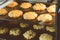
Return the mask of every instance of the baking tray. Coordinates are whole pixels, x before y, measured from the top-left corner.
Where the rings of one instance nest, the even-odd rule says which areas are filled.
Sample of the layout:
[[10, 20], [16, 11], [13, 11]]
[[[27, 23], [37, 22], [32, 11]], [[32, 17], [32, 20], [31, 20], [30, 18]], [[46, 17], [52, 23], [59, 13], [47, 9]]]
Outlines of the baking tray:
[[[20, 22], [16, 23], [18, 22], [11, 23], [13, 22], [4, 21], [1, 21], [0, 23], [0, 27], [5, 27], [9, 29], [7, 33], [6, 34], [2, 34], [2, 36], [0, 33], [0, 39], [13, 40], [28, 40], [23, 37], [23, 33], [24, 33], [29, 30], [34, 30], [32, 31], [36, 32], [36, 36], [30, 40], [39, 40], [39, 36], [44, 33], [45, 33], [49, 34], [53, 36], [53, 40], [56, 40], [56, 32], [50, 32], [45, 30], [47, 29], [43, 28], [42, 30], [37, 30], [33, 29], [32, 25], [36, 24], [37, 23], [32, 24], [34, 23], [28, 23], [29, 25], [29, 27], [23, 28], [20, 27], [19, 23], [22, 23]], [[14, 36], [9, 34], [10, 29], [12, 29], [13, 28], [19, 28], [21, 30], [21, 34], [18, 36]], [[45, 25], [45, 27], [46, 27], [46, 26]]]
[[[25, 20], [21, 17], [20, 17], [16, 19], [15, 19], [8, 17], [8, 15], [3, 16], [2, 14], [0, 17], [0, 20], [10, 21], [11, 23], [11, 21], [14, 22], [22, 22], [35, 23], [40, 23], [36, 20], [30, 21], [29, 20]], [[18, 2], [18, 4], [21, 4], [23, 2], [29, 2], [34, 5], [36, 3], [42, 3], [46, 4], [47, 7], [51, 5], [54, 5], [52, 4], [53, 0], [49, 0], [49, 4], [47, 0], [47, 2], [37, 2], [37, 0], [33, 1], [35, 0], [14, 0]], [[5, 7], [6, 10], [7, 8], [8, 13], [12, 10], [16, 9], [21, 10], [25, 13], [26, 12], [30, 11], [34, 11], [31, 7], [31, 9], [26, 11], [23, 9], [18, 6], [20, 5], [17, 6], [13, 8]], [[55, 24], [55, 18], [54, 16], [52, 22], [50, 22], [52, 26], [53, 25]], [[46, 23], [46, 25], [48, 24], [50, 23]], [[47, 13], [49, 12], [44, 12]], [[38, 15], [40, 15], [39, 13]], [[40, 0], [40, 1], [41, 1], [42, 0]]]
[[[24, 19], [19, 18], [15, 19], [8, 17], [8, 15], [3, 16], [2, 14], [0, 17], [0, 20], [4, 20], [11, 21], [19, 21]], [[23, 10], [23, 12], [25, 12], [24, 9], [22, 9], [18, 6], [20, 5], [17, 6], [13, 8], [11, 8], [5, 7], [5, 10], [6, 8], [9, 14], [9, 10], [10, 11], [14, 9], [16, 9]], [[38, 0], [34, 1], [31, 1], [21, 0], [14, 0], [18, 2], [18, 4], [20, 4], [24, 1], [25, 2], [32, 2], [33, 6], [35, 3], [39, 3], [39, 2], [35, 2]], [[53, 0], [51, 1], [48, 2], [50, 3], [46, 2], [40, 2], [45, 4], [48, 6], [51, 4], [52, 4]], [[32, 9], [32, 7], [30, 11], [34, 11]]]
[[[15, 19], [10, 18], [6, 15], [4, 16], [0, 16], [0, 20], [2, 21], [3, 20], [5, 22], [0, 22], [1, 25], [0, 26], [6, 27], [10, 30], [12, 28], [20, 28], [22, 32], [21, 35], [14, 37], [16, 36], [13, 36], [9, 35], [9, 33], [2, 35], [0, 35], [0, 39], [1, 38], [8, 40], [26, 40], [22, 35], [23, 33], [30, 29], [36, 32], [37, 33], [36, 37], [35, 37], [32, 39], [30, 40], [39, 40], [39, 36], [43, 33], [47, 33], [52, 35], [54, 37], [53, 40], [56, 40], [56, 32], [51, 33], [51, 32], [46, 31], [45, 27], [43, 30], [34, 30], [32, 27], [32, 25], [41, 23], [37, 21], [32, 20], [34, 21], [23, 20], [25, 19], [21, 18]], [[52, 21], [48, 23], [43, 23], [45, 24], [44, 27], [49, 26], [55, 26], [55, 17], [53, 15], [53, 20]], [[25, 23], [29, 24], [29, 27], [27, 28], [22, 28], [18, 25], [21, 23]], [[21, 9], [19, 6], [19, 4], [17, 7], [13, 8], [9, 9], [11, 8], [6, 7], [7, 10], [10, 11], [14, 9], [18, 9], [21, 10], [19, 9], [23, 10], [25, 13], [24, 9]], [[29, 1], [25, 1], [21, 0], [23, 1], [19, 0], [14, 0], [16, 1], [20, 4], [23, 2], [29, 2]], [[46, 4], [48, 6], [52, 5], [53, 0], [49, 3], [40, 2]], [[31, 4], [33, 4], [33, 5], [37, 2], [35, 2]], [[34, 11], [32, 9], [29, 11]], [[32, 1], [30, 1], [30, 2], [31, 2]]]

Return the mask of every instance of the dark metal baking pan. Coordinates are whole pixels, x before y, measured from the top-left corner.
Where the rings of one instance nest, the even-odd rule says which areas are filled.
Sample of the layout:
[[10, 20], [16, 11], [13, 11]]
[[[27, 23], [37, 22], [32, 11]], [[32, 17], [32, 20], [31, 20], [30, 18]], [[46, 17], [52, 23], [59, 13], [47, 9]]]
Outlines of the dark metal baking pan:
[[[0, 20], [4, 20], [11, 21], [15, 21], [13, 20], [17, 21], [22, 20], [20, 18], [14, 19], [7, 16], [9, 15], [2, 16], [1, 14], [0, 19]], [[23, 2], [32, 2], [33, 5], [38, 2], [35, 2], [38, 0], [33, 1], [33, 0], [32, 1], [28, 0], [29, 1], [23, 0], [15, 0], [20, 4]], [[8, 12], [14, 9], [18, 9], [24, 11], [25, 13], [24, 9], [21, 9], [21, 8], [17, 6], [18, 7], [13, 8], [13, 9], [6, 7], [5, 7], [8, 11]], [[53, 1], [54, 0], [48, 2], [51, 2], [49, 3], [45, 2], [47, 3], [41, 2], [39, 3], [43, 3], [47, 5], [48, 7]], [[33, 9], [29, 10], [32, 11], [32, 10]], [[40, 1], [41, 1], [42, 0], [40, 0]]]
[[[36, 37], [30, 40], [39, 40], [39, 37], [42, 33], [48, 33], [48, 34], [51, 34], [54, 38], [53, 40], [56, 40], [56, 32], [52, 33], [47, 31], [47, 32], [45, 28], [43, 30], [35, 30], [32, 28], [32, 25], [34, 25], [34, 24], [39, 24], [39, 22], [37, 21], [34, 22], [34, 21], [28, 21], [28, 20], [20, 19], [20, 18], [19, 19], [12, 19], [12, 18], [10, 18], [6, 15], [6, 16], [0, 16], [0, 20], [5, 22], [0, 22], [0, 27], [2, 26], [3, 28], [4, 26], [8, 28], [10, 30], [11, 28], [20, 28], [22, 32], [22, 34], [20, 35], [15, 37], [15, 36], [11, 36], [11, 35], [9, 35], [9, 33], [3, 35], [0, 35], [0, 38], [2, 38], [2, 39], [6, 39], [6, 40], [27, 40], [22, 36], [23, 33], [30, 29], [34, 31], [37, 33]], [[30, 26], [26, 28], [22, 28], [19, 26], [20, 23], [28, 23]], [[46, 26], [55, 26], [55, 17], [53, 17], [54, 18], [52, 22], [52, 24], [48, 24], [48, 23], [45, 25], [44, 25], [46, 27]], [[19, 4], [23, 2], [27, 2], [22, 0], [16, 0]], [[44, 4], [46, 4], [48, 7], [53, 2], [53, 0], [52, 1], [50, 1], [50, 3], [44, 3]], [[10, 11], [10, 10], [14, 10], [6, 7], [7, 10]], [[20, 9], [19, 7], [13, 9]], [[35, 1], [33, 4], [37, 2]], [[41, 3], [43, 3], [42, 1]], [[24, 10], [22, 9], [24, 11]], [[31, 2], [31, 1], [30, 1]], [[48, 24], [48, 25], [47, 24]]]

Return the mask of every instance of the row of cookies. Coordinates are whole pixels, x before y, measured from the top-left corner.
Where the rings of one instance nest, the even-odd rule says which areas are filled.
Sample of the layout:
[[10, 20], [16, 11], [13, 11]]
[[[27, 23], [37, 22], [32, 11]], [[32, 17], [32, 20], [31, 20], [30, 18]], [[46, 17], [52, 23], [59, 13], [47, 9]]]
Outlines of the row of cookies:
[[[36, 35], [37, 34], [33, 31], [31, 30], [27, 30], [29, 31], [26, 31], [23, 35], [25, 38], [30, 40], [31, 39], [35, 37]], [[53, 36], [49, 34], [45, 33], [44, 33], [39, 36], [39, 40], [53, 40]]]
[[[34, 38], [35, 36], [36, 38], [36, 34], [37, 35], [35, 31], [31, 30], [27, 30], [24, 34], [23, 32], [23, 37], [27, 39], [27, 40], [30, 39], [30, 40]], [[21, 34], [21, 30], [18, 28], [12, 28], [9, 32], [9, 34], [15, 36], [19, 36]], [[44, 33], [40, 35], [39, 40], [49, 40], [47, 39], [52, 40], [53, 40], [53, 36], [49, 34]], [[6, 28], [0, 27], [0, 34], [4, 34], [4, 33], [8, 32], [8, 29]], [[46, 39], [46, 37], [47, 37], [47, 38]]]
[[[21, 9], [22, 8], [27, 10], [32, 8], [30, 7], [34, 8], [32, 9], [36, 11], [41, 11], [39, 12], [46, 10], [46, 8], [49, 13], [50, 13], [54, 12], [55, 14], [56, 10], [56, 5], [54, 4], [55, 5], [50, 5], [48, 8], [45, 4], [41, 3], [37, 3], [32, 7], [32, 4], [28, 2], [22, 2], [20, 5]], [[12, 8], [17, 6], [19, 4], [16, 2], [12, 2], [12, 3], [7, 6], [7, 7]]]
[[[47, 22], [51, 21], [53, 19], [52, 15], [48, 14], [50, 13], [45, 13], [38, 16], [38, 13], [31, 11], [27, 12], [23, 14], [23, 12], [24, 11], [18, 10], [13, 10], [9, 12], [8, 15], [10, 18], [19, 18], [23, 15], [23, 19], [28, 20], [33, 20], [37, 18], [38, 21]], [[4, 15], [8, 12], [4, 9], [0, 10], [0, 15]], [[4, 12], [3, 13], [3, 11], [4, 11]]]
[[[56, 30], [54, 26], [47, 26], [45, 27], [43, 25], [37, 25], [37, 24], [34, 24], [34, 25], [33, 24], [31, 28], [33, 28], [33, 29], [38, 31], [38, 30], [43, 30], [43, 29], [46, 29], [46, 31], [51, 32], [51, 33], [54, 33]], [[20, 28], [12, 28], [13, 30], [12, 32], [14, 32], [14, 29], [16, 33], [18, 33], [19, 32], [20, 33], [19, 29], [20, 30], [20, 28], [24, 29], [25, 28], [26, 29], [26, 28], [30, 28], [30, 25], [26, 23], [20, 23], [19, 25], [20, 25]], [[6, 27], [0, 27], [0, 34], [4, 34], [8, 32], [9, 28], [6, 28]], [[15, 29], [18, 29], [18, 30], [15, 30]], [[17, 34], [16, 34], [17, 37]], [[15, 35], [13, 34], [15, 36]], [[10, 29], [11, 30], [11, 29]], [[10, 31], [11, 32], [11, 31]], [[17, 32], [16, 31], [17, 31]], [[11, 34], [12, 35], [12, 34]]]
[[[48, 26], [44, 27], [44, 23], [43, 25], [37, 24], [33, 24], [32, 27], [34, 30], [41, 30], [46, 29], [46, 31], [52, 32], [52, 33], [56, 31], [54, 30], [56, 30], [54, 26]], [[28, 28], [30, 25], [27, 23], [21, 23], [19, 24], [21, 28]]]
[[10, 12], [9, 11], [8, 16], [11, 18], [18, 18], [22, 16], [23, 15], [23, 19], [28, 20], [32, 20], [37, 19], [39, 21], [45, 22], [49, 22], [53, 20], [53, 18], [51, 14], [47, 13], [42, 14], [38, 16], [38, 13], [30, 11], [23, 14], [24, 13], [23, 12], [18, 10], [14, 10]]

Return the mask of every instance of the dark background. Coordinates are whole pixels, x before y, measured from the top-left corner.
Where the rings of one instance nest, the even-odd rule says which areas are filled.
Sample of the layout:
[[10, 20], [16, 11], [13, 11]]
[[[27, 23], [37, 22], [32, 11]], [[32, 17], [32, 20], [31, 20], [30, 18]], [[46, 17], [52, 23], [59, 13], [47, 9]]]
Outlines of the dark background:
[[57, 11], [56, 15], [57, 13], [56, 21], [57, 19], [56, 23], [57, 25], [56, 24], [57, 28], [57, 40], [60, 40], [60, 13], [58, 13], [58, 9], [60, 8], [60, 0], [57, 0]]

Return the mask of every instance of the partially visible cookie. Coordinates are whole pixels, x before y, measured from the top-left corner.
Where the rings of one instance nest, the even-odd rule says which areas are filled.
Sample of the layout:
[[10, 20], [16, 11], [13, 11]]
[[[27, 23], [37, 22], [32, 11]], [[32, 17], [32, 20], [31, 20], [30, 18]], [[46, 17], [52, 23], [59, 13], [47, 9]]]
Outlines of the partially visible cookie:
[[49, 34], [44, 33], [40, 35], [39, 40], [53, 40], [53, 36]]
[[40, 21], [44, 22], [48, 22], [52, 21], [53, 18], [52, 17], [50, 14], [42, 14], [38, 16], [37, 20]]
[[2, 27], [0, 27], [0, 34], [4, 34], [8, 32], [8, 28]]
[[18, 3], [17, 2], [13, 2], [11, 3], [6, 7], [11, 7], [12, 8], [18, 5]]
[[0, 9], [0, 15], [6, 15], [8, 12], [6, 9]]
[[49, 13], [55, 13], [56, 11], [56, 5], [52, 5], [48, 7], [47, 10]]
[[27, 9], [31, 7], [32, 5], [32, 4], [28, 2], [25, 2], [21, 4], [20, 7], [24, 9]]
[[46, 30], [50, 32], [55, 32], [56, 31], [55, 27], [46, 26]]

